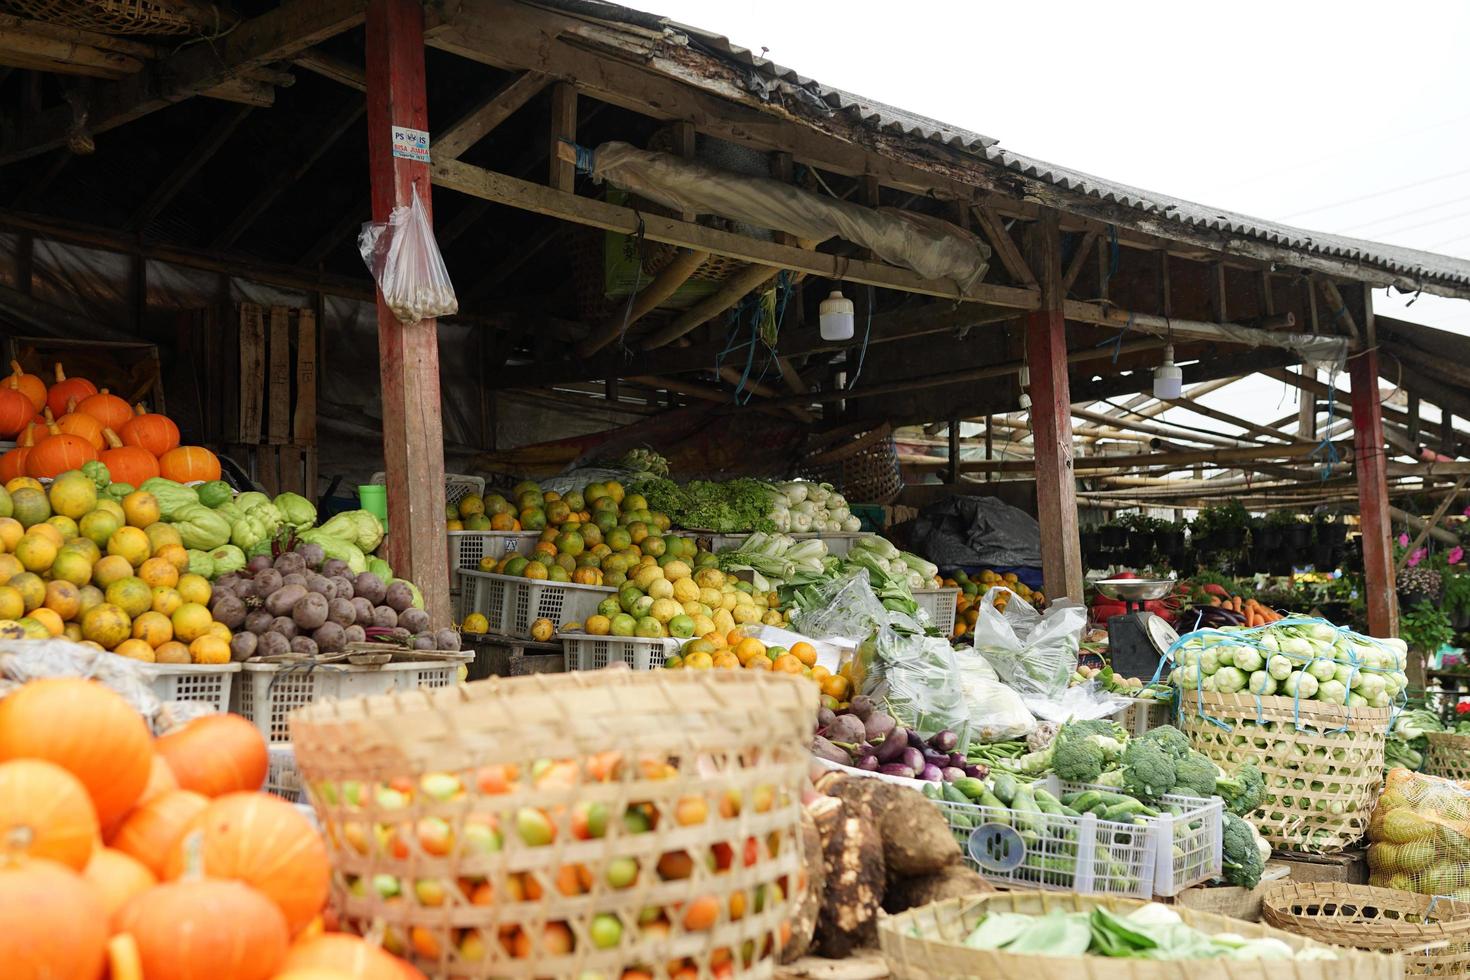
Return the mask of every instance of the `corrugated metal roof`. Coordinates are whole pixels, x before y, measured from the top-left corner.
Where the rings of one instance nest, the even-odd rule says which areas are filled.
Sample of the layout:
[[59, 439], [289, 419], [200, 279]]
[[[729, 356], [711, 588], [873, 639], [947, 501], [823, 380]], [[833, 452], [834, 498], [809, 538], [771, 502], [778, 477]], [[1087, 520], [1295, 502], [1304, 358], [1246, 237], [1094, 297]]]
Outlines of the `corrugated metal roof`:
[[1132, 209], [1185, 228], [1237, 236], [1304, 253], [1364, 264], [1393, 274], [1412, 284], [1428, 286], [1434, 281], [1460, 288], [1470, 287], [1470, 260], [1338, 235], [1302, 229], [1137, 188], [1018, 154], [1000, 146], [996, 139], [817, 82], [734, 43], [722, 35], [604, 0], [535, 0], [542, 5], [604, 20], [682, 34], [695, 46], [746, 69], [747, 88], [762, 98], [769, 96], [766, 80], [812, 96], [806, 105], [814, 111], [841, 112], [875, 130], [899, 134], [969, 153], [997, 166], [1092, 201]]

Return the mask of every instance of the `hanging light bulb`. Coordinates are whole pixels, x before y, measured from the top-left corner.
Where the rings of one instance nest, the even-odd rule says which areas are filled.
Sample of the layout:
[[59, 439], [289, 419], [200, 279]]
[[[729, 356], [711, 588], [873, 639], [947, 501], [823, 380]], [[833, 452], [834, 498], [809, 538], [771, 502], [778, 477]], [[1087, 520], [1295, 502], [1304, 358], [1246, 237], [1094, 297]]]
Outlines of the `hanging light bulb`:
[[1029, 366], [1024, 364], [1020, 367], [1019, 376], [1019, 385], [1020, 389], [1019, 404], [1020, 409], [1025, 410], [1029, 410], [1032, 405], [1032, 401], [1029, 391], [1030, 381]]
[[1164, 362], [1154, 370], [1153, 381], [1153, 397], [1163, 400], [1177, 399], [1182, 397], [1182, 370], [1174, 362], [1174, 349], [1172, 345], [1166, 345], [1164, 353]]
[[822, 301], [819, 308], [819, 326], [821, 338], [825, 341], [841, 341], [851, 339], [854, 335], [854, 305], [838, 289], [831, 292], [828, 298]]

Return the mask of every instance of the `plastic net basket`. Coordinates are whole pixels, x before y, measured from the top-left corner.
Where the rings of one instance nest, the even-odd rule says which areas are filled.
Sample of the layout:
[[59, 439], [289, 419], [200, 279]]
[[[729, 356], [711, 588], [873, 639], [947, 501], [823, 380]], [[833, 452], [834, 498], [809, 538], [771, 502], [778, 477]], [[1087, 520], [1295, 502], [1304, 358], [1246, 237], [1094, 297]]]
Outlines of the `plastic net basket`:
[[0, 0], [0, 10], [52, 24], [111, 34], [154, 35], [174, 35], [198, 33], [202, 28], [214, 30], [227, 26], [223, 23], [204, 24], [173, 4], [148, 0]]
[[230, 710], [252, 721], [269, 743], [286, 743], [289, 739], [288, 717], [292, 711], [320, 700], [349, 698], [385, 693], [392, 690], [411, 690], [421, 686], [440, 687], [455, 683], [459, 661], [423, 661], [387, 664], [380, 666], [245, 663]]
[[961, 589], [947, 587], [931, 589], [916, 589], [912, 591], [913, 598], [920, 609], [924, 610], [929, 617], [931, 624], [945, 637], [953, 634], [956, 620], [957, 608], [955, 604]]
[[162, 701], [198, 702], [208, 704], [218, 711], [225, 711], [229, 709], [234, 678], [242, 669], [239, 663], [208, 665], [160, 664], [138, 663], [136, 667], [156, 696]]
[[798, 466], [803, 479], [835, 485], [849, 501], [878, 504], [889, 504], [896, 498], [903, 486], [896, 449], [891, 428], [885, 425], [840, 443], [835, 447], [808, 457]]
[[[470, 495], [483, 496], [485, 482], [483, 478], [468, 475], [445, 473], [445, 504], [457, 504], [460, 499]], [[373, 474], [370, 483], [380, 485], [385, 484], [386, 476], [384, 472], [380, 471]]]
[[[816, 688], [799, 678], [748, 672], [637, 672], [624, 670], [490, 679], [444, 691], [424, 691], [313, 705], [292, 715], [291, 733], [302, 778], [326, 835], [333, 865], [333, 903], [347, 929], [380, 931], [386, 948], [407, 955], [429, 975], [461, 978], [615, 976], [630, 968], [657, 975], [769, 976], [800, 887], [800, 794], [808, 773], [807, 741], [816, 716]], [[383, 894], [384, 882], [413, 882], [416, 886]]]
[[513, 576], [461, 570], [459, 574], [461, 591], [460, 602], [461, 618], [471, 613], [480, 613], [486, 616], [491, 634], [521, 639], [532, 639], [532, 625], [539, 619], [547, 619], [555, 626], [570, 622], [583, 622], [596, 613], [598, 604], [604, 599], [617, 593], [615, 588], [527, 579]]
[[[969, 948], [962, 941], [992, 911], [1044, 915], [1052, 911], [1089, 912], [1098, 906], [1125, 916], [1143, 905], [1141, 901], [1116, 897], [1036, 892], [1012, 892], [958, 898], [917, 907], [901, 914], [879, 918], [878, 941], [891, 975], [899, 980], [979, 977], [994, 980], [1178, 980], [1207, 977], [1211, 980], [1263, 980], [1266, 976], [1283, 980], [1394, 980], [1404, 974], [1401, 960], [1397, 956], [1336, 949], [1336, 960], [1160, 960], [1032, 955]], [[1320, 945], [1313, 940], [1268, 926], [1183, 907], [1174, 907], [1184, 922], [1208, 934], [1231, 933], [1248, 938], [1273, 937], [1295, 948]]]
[[293, 803], [300, 802], [302, 798], [301, 785], [293, 748], [287, 744], [269, 746], [269, 764], [264, 791], [279, 796]]
[[1459, 781], [1470, 780], [1470, 736], [1451, 733], [1427, 733], [1427, 748], [1424, 765], [1422, 771], [1427, 774]]
[[1376, 887], [1329, 882], [1276, 885], [1262, 897], [1262, 917], [1267, 924], [1322, 942], [1365, 950], [1403, 954], [1406, 976], [1459, 977], [1470, 975], [1470, 904], [1450, 899]]
[[565, 665], [568, 671], [582, 671], [597, 670], [615, 663], [623, 663], [635, 670], [662, 669], [668, 656], [677, 651], [682, 641], [677, 639], [606, 636], [568, 633], [557, 635], [564, 647]]
[[1274, 849], [1312, 853], [1336, 853], [1356, 843], [1366, 831], [1382, 780], [1385, 738], [1392, 709], [1348, 708], [1317, 701], [1299, 701], [1290, 697], [1223, 694], [1188, 690], [1181, 692], [1181, 725], [1196, 749], [1226, 769], [1251, 760], [1260, 768], [1265, 782], [1265, 802], [1248, 817]]

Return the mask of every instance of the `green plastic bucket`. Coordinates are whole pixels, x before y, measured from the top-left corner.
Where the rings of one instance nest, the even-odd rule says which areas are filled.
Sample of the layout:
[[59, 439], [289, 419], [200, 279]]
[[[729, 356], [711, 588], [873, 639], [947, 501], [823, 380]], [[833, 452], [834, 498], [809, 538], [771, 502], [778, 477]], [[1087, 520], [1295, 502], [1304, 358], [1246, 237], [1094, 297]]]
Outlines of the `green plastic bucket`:
[[358, 487], [359, 504], [361, 508], [375, 515], [387, 526], [387, 505], [386, 486], [379, 484], [363, 484]]

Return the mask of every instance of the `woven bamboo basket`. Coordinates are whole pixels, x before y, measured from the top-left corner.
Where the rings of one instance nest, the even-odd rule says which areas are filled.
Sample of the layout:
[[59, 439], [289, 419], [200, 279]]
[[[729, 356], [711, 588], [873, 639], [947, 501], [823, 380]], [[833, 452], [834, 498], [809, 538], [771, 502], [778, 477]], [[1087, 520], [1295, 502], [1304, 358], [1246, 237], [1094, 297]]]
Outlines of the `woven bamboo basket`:
[[[1055, 910], [1066, 912], [1088, 911], [1099, 906], [1124, 915], [1145, 904], [1140, 900], [1053, 892], [1007, 892], [958, 898], [919, 907], [895, 916], [882, 916], [878, 928], [880, 948], [895, 980], [944, 980], [979, 977], [994, 980], [1266, 980], [1396, 980], [1405, 974], [1400, 956], [1340, 950], [1334, 960], [1149, 960], [1095, 956], [1074, 957], [1016, 954], [1003, 951], [972, 949], [962, 944], [965, 937], [991, 911], [1042, 914]], [[1233, 933], [1247, 938], [1272, 937], [1298, 949], [1319, 944], [1310, 939], [1264, 925], [1176, 906], [1175, 910], [1187, 924], [1211, 933]]]
[[435, 978], [616, 976], [630, 968], [661, 978], [691, 969], [701, 976], [769, 977], [800, 886], [800, 790], [808, 773], [806, 745], [816, 716], [816, 687], [798, 678], [742, 672], [603, 671], [487, 679], [465, 686], [312, 704], [291, 715], [292, 738], [303, 782], [333, 855], [333, 903], [346, 927], [375, 936]]
[[1428, 744], [1422, 771], [1427, 774], [1459, 781], [1470, 780], [1470, 735], [1447, 733], [1427, 733]]
[[1332, 882], [1282, 884], [1269, 889], [1262, 898], [1262, 916], [1269, 925], [1323, 942], [1371, 951], [1403, 954], [1406, 976], [1445, 977], [1470, 977], [1470, 903], [1397, 890]]
[[800, 466], [801, 477], [816, 482], [833, 484], [851, 502], [887, 504], [897, 497], [903, 486], [891, 426], [884, 425], [803, 460]]
[[221, 24], [202, 25], [191, 13], [203, 4], [192, 4], [182, 8], [165, 0], [0, 0], [0, 10], [52, 24], [111, 34], [148, 35], [174, 35], [198, 33], [202, 27], [217, 29]]
[[[1353, 708], [1277, 696], [1266, 697], [1185, 690], [1181, 698], [1182, 727], [1195, 749], [1228, 769], [1238, 764], [1243, 751], [1259, 757], [1266, 788], [1264, 804], [1248, 817], [1274, 849], [1312, 853], [1336, 853], [1356, 843], [1366, 831], [1382, 780], [1386, 735], [1391, 709]], [[1326, 750], [1326, 759], [1312, 755], [1318, 749]]]

